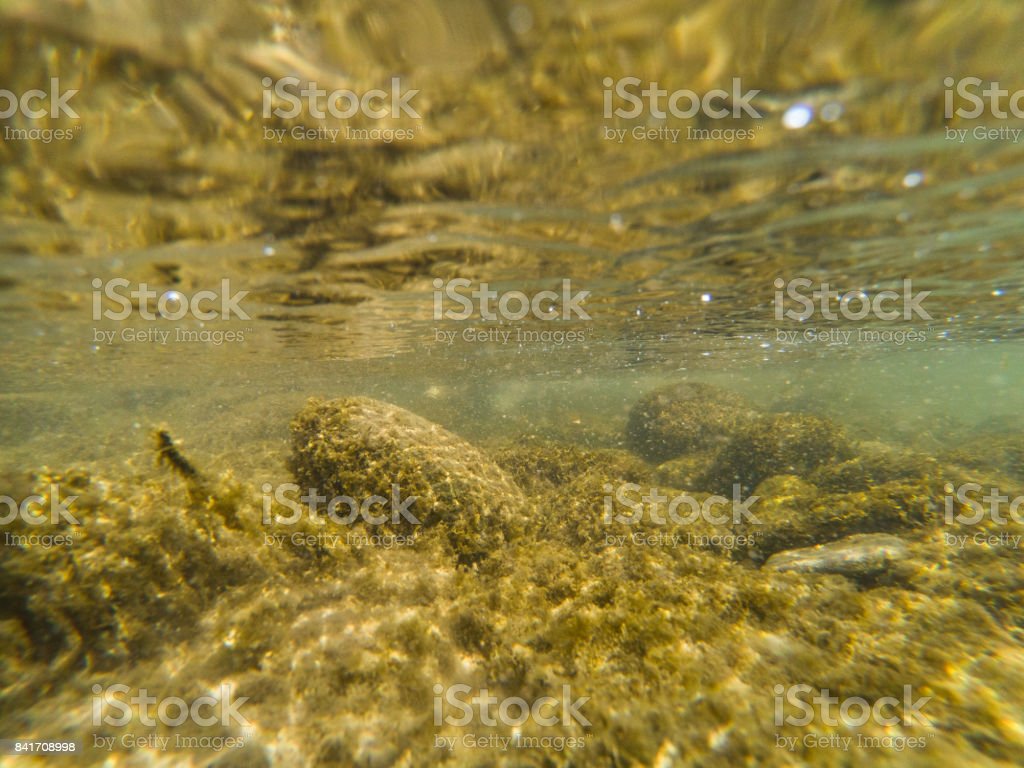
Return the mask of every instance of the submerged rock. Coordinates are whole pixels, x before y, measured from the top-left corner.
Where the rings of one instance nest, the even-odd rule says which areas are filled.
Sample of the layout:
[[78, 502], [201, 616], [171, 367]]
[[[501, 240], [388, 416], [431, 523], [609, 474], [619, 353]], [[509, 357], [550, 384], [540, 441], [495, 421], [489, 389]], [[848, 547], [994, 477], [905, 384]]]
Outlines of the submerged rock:
[[739, 395], [707, 384], [685, 382], [655, 390], [639, 400], [631, 410], [626, 429], [627, 442], [631, 449], [649, 461], [661, 463], [691, 451], [702, 450], [724, 443], [738, 430], [753, 421], [755, 414], [750, 405]]
[[738, 430], [719, 454], [706, 480], [707, 489], [722, 493], [729, 492], [737, 482], [745, 491], [751, 489], [766, 478], [777, 475], [794, 475], [805, 477], [813, 470], [826, 462], [843, 460], [851, 454], [842, 429], [830, 421], [810, 414], [781, 413], [762, 417]]
[[964, 466], [976, 471], [1005, 473], [1017, 478], [1024, 479], [1024, 445], [1021, 440], [1019, 429], [1013, 429], [1003, 425], [991, 425], [992, 428], [950, 441], [954, 447], [943, 458], [955, 464]]
[[931, 496], [928, 488], [922, 484], [893, 482], [865, 491], [846, 493], [827, 493], [794, 475], [780, 475], [769, 478], [758, 485], [753, 493], [759, 498], [753, 509], [757, 520], [737, 527], [737, 531], [757, 537], [759, 550], [766, 554], [823, 544], [856, 534], [902, 533], [912, 531], [925, 525], [932, 516], [928, 506]]
[[522, 491], [500, 468], [473, 446], [440, 426], [395, 405], [364, 397], [353, 397], [326, 401], [311, 399], [291, 423], [293, 449], [289, 466], [301, 488], [314, 488], [325, 497], [347, 496], [360, 503], [375, 495], [391, 501], [397, 493], [401, 500], [415, 498], [406, 508], [409, 515], [393, 514], [395, 505], [372, 509], [374, 515], [389, 515], [383, 526], [408, 532], [440, 526], [446, 531], [449, 543], [462, 563], [472, 563], [490, 554], [523, 527], [528, 503]]
[[856, 456], [840, 463], [829, 463], [819, 467], [809, 476], [808, 480], [824, 491], [839, 492], [868, 491], [883, 484], [895, 481], [921, 481], [938, 472], [938, 462], [933, 458], [916, 454], [877, 442], [863, 442], [858, 444]]
[[827, 544], [775, 553], [767, 561], [763, 567], [779, 571], [792, 571], [804, 573], [824, 573], [837, 574], [856, 579], [877, 575], [887, 570], [893, 562], [905, 558], [908, 551], [904, 542], [896, 536], [885, 534], [858, 534]]
[[609, 482], [618, 481], [644, 482], [650, 479], [650, 468], [630, 452], [614, 449], [584, 449], [568, 443], [525, 436], [514, 445], [499, 451], [494, 455], [496, 461], [525, 492], [532, 494], [544, 494], [563, 488], [581, 475], [593, 472], [601, 473]]
[[698, 489], [704, 487], [710, 470], [714, 464], [715, 454], [709, 453], [699, 453], [670, 460], [658, 466], [654, 473], [658, 482], [677, 488], [688, 489]]
[[224, 480], [211, 480], [208, 486], [217, 499], [199, 508], [178, 480], [164, 475], [139, 482], [131, 489], [81, 466], [59, 473], [43, 468], [5, 488], [39, 497], [46, 507], [61, 500], [63, 512], [31, 523], [19, 517], [5, 525], [0, 563], [0, 629], [7, 639], [8, 653], [0, 653], [0, 720], [13, 709], [26, 710], [36, 698], [47, 694], [52, 681], [87, 670], [104, 671], [126, 664], [134, 666], [188, 640], [205, 611], [218, 594], [255, 582], [262, 583], [281, 566], [285, 556], [279, 550], [254, 545], [250, 532], [226, 526], [224, 513], [238, 487]]

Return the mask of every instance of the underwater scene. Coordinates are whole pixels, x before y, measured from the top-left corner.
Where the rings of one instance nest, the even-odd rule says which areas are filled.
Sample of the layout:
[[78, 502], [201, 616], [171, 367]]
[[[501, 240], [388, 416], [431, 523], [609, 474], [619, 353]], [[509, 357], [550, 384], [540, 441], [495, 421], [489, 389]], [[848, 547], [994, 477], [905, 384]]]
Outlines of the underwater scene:
[[1024, 766], [1024, 4], [1001, 0], [0, 0], [0, 766], [383, 767]]

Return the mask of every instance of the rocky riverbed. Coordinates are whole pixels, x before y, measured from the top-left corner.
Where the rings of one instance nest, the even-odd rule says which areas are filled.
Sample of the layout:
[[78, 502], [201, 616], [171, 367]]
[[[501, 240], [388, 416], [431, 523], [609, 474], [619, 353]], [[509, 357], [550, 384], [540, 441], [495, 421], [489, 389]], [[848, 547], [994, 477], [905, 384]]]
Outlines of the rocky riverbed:
[[[825, 740], [861, 740], [850, 755], [929, 762], [956, 754], [961, 761], [1012, 760], [1019, 743], [1021, 587], [1016, 524], [946, 522], [947, 484], [1021, 482], [1001, 465], [965, 469], [953, 451], [941, 461], [850, 437], [828, 419], [807, 413], [763, 412], [729, 390], [685, 381], [648, 393], [635, 404], [621, 432], [606, 431], [606, 446], [581, 447], [530, 433], [478, 446], [399, 406], [365, 397], [310, 401], [292, 421], [291, 471], [268, 494], [230, 471], [211, 475], [177, 443], [173, 451], [193, 472], [169, 462], [116, 479], [76, 470], [7, 478], [7, 491], [45, 495], [55, 483], [78, 497], [71, 506], [81, 525], [44, 523], [7, 534], [69, 536], [70, 545], [9, 547], [0, 569], [6, 636], [2, 664], [7, 724], [32, 737], [77, 740], [89, 764], [136, 765], [170, 758], [226, 765], [703, 765], [833, 763]], [[838, 724], [813, 730], [775, 719], [802, 711], [779, 691], [796, 685], [873, 703], [911, 689], [923, 715], [892, 726]], [[213, 691], [236, 702], [241, 717], [212, 727], [95, 723], [94, 706], [108, 719], [121, 699], [140, 689], [189, 702]], [[458, 720], [474, 695], [560, 702], [554, 725], [488, 715]], [[317, 515], [278, 488], [289, 482], [327, 498], [376, 499], [369, 507], [319, 504]]]

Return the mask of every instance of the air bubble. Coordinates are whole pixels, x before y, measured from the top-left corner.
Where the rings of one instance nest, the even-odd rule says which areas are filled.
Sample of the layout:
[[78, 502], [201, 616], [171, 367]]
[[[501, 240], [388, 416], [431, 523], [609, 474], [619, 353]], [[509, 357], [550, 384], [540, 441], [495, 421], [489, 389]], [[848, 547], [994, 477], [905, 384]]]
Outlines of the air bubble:
[[913, 188], [918, 186], [924, 181], [924, 173], [917, 171], [913, 171], [905, 175], [902, 181], [902, 185], [906, 188]]
[[798, 103], [789, 107], [783, 115], [782, 119], [782, 123], [785, 128], [792, 130], [801, 129], [809, 125], [813, 117], [813, 110], [809, 105], [802, 103]]

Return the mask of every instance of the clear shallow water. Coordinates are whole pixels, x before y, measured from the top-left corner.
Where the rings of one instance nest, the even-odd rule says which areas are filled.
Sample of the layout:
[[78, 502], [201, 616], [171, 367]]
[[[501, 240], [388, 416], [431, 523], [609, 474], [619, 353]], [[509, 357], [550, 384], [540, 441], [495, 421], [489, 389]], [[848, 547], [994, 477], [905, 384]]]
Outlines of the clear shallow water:
[[[379, 267], [353, 268], [366, 251], [321, 257], [313, 267], [297, 244], [271, 237], [220, 244], [187, 243], [75, 258], [10, 254], [4, 266], [6, 443], [12, 462], [41, 459], [46, 464], [98, 458], [143, 448], [150, 425], [165, 420], [193, 432], [196, 446], [281, 433], [291, 412], [306, 395], [370, 392], [390, 396], [473, 436], [531, 427], [534, 420], [585, 418], [614, 426], [640, 394], [660, 382], [691, 378], [720, 382], [751, 395], [766, 407], [816, 410], [867, 430], [881, 429], [910, 442], [1019, 414], [1021, 268], [1016, 251], [1018, 169], [929, 171], [922, 188], [906, 189], [896, 181], [906, 168], [925, 168], [928, 159], [907, 163], [900, 145], [948, 150], [949, 142], [917, 139], [849, 146], [844, 141], [799, 153], [775, 150], [667, 167], [612, 188], [612, 197], [645, 187], [644, 202], [616, 206], [603, 188], [589, 209], [439, 202], [399, 206], [385, 215], [402, 229], [424, 232], [391, 239]], [[117, 273], [146, 281], [159, 293], [229, 282], [243, 292], [247, 320], [93, 320], [96, 276]], [[777, 276], [829, 283], [839, 292], [898, 290], [905, 279], [924, 292], [925, 319], [776, 318]], [[570, 289], [588, 294], [581, 305], [587, 320], [434, 320], [435, 304], [450, 312], [463, 308], [434, 291], [433, 282], [457, 275], [468, 281], [464, 296], [485, 281], [497, 293]], [[882, 189], [828, 192], [829, 179], [786, 185], [824, 163], [873, 176]], [[755, 198], [717, 209], [691, 185], [725, 168], [733, 178], [723, 196], [754, 183]], [[468, 244], [493, 252], [458, 267], [452, 257]], [[784, 310], [803, 307], [783, 298]], [[651, 190], [669, 182], [667, 194]]]

